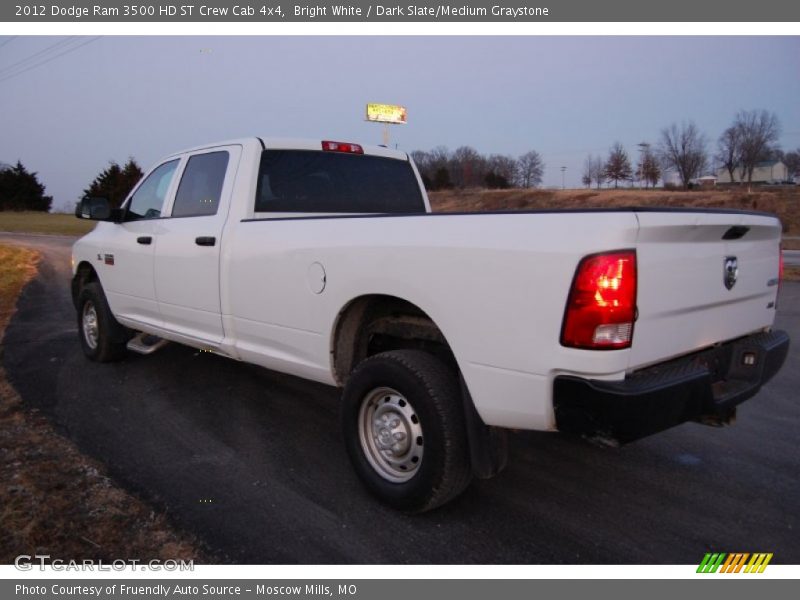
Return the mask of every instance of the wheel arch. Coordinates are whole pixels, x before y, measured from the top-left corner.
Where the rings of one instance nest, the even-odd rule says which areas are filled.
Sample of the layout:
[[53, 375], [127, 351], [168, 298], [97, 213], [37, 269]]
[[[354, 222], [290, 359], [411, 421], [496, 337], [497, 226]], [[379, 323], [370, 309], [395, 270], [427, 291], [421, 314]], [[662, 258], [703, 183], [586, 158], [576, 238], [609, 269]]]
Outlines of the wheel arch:
[[418, 349], [432, 353], [451, 369], [459, 382], [461, 407], [464, 417], [473, 474], [482, 479], [494, 477], [506, 467], [508, 456], [506, 433], [498, 428], [487, 426], [477, 410], [455, 355], [444, 333], [431, 316], [416, 304], [396, 296], [384, 294], [369, 294], [353, 298], [339, 312], [333, 326], [330, 347], [332, 372], [337, 384], [344, 387], [355, 366], [370, 356], [392, 350]]
[[94, 268], [88, 261], [81, 261], [77, 266], [71, 282], [71, 293], [73, 304], [77, 310], [78, 298], [81, 288], [86, 284], [93, 281], [99, 281], [99, 277], [96, 270]]
[[426, 350], [436, 354], [457, 371], [457, 361], [449, 343], [440, 327], [428, 313], [416, 304], [400, 297], [387, 294], [365, 294], [352, 299], [340, 309], [332, 327], [330, 348], [332, 373], [337, 384], [343, 386], [356, 365], [365, 358], [383, 351], [414, 348]]

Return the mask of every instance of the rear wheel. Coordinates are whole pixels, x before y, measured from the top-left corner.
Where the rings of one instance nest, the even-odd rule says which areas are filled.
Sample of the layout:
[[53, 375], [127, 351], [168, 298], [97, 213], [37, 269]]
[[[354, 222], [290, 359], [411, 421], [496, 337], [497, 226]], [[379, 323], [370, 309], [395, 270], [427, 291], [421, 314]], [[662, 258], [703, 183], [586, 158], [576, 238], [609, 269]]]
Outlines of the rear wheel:
[[84, 353], [88, 358], [100, 362], [119, 360], [126, 355], [126, 345], [131, 333], [117, 321], [111, 312], [100, 284], [93, 281], [84, 285], [79, 293], [77, 314], [80, 343]]
[[382, 501], [394, 507], [411, 512], [420, 512], [440, 506], [459, 495], [472, 480], [468, 445], [457, 380], [452, 371], [431, 354], [416, 350], [400, 350], [381, 353], [365, 360], [354, 370], [344, 390], [342, 412], [342, 424], [347, 450], [357, 473], [367, 488]]

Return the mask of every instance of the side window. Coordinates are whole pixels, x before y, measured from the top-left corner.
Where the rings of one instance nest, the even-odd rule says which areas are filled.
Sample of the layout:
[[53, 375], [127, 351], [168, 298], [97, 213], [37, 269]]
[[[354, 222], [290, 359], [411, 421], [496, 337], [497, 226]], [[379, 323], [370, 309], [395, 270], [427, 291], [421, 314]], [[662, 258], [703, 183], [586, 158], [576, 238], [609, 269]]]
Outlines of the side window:
[[129, 203], [125, 220], [133, 220], [157, 218], [161, 215], [161, 211], [173, 176], [178, 163], [177, 159], [165, 163], [156, 168], [139, 187], [134, 194]]
[[230, 154], [225, 151], [200, 154], [190, 157], [181, 179], [172, 211], [172, 217], [183, 217], [213, 215], [217, 212]]

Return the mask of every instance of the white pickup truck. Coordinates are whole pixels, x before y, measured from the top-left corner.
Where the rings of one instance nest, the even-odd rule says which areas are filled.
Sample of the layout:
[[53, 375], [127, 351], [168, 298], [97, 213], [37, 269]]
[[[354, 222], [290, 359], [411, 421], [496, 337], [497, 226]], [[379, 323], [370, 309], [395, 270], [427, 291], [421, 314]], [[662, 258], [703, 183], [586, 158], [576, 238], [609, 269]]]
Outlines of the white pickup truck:
[[393, 506], [414, 512], [433, 508], [457, 496], [474, 477], [492, 477], [506, 465], [505, 429], [566, 431], [609, 443], [625, 443], [690, 420], [718, 426], [732, 421], [737, 405], [752, 396], [781, 368], [789, 348], [788, 335], [772, 329], [780, 280], [780, 221], [769, 213], [645, 208], [433, 215], [416, 167], [404, 152], [349, 143], [252, 138], [205, 146], [173, 154], [151, 168], [118, 210], [99, 197], [83, 200], [76, 215], [100, 221], [93, 231], [74, 243], [72, 288], [83, 352], [96, 362], [120, 359], [129, 350], [149, 354], [170, 340], [343, 389], [342, 424], [347, 451], [359, 476], [372, 493]]

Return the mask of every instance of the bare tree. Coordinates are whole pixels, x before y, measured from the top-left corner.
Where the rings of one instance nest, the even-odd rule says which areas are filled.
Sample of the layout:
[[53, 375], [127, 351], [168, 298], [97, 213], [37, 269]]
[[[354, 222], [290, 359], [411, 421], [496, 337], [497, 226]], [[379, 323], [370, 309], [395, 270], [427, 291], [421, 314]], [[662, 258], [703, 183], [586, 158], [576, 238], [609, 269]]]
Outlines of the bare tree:
[[784, 156], [784, 162], [787, 167], [787, 174], [790, 179], [794, 177], [800, 176], [800, 147], [795, 151], [787, 152]]
[[415, 150], [410, 153], [410, 155], [417, 167], [421, 172], [429, 168], [430, 158], [430, 154], [427, 152], [419, 150]]
[[463, 146], [456, 149], [453, 153], [450, 159], [450, 172], [452, 181], [455, 186], [460, 188], [471, 187], [479, 187], [483, 186], [486, 173], [486, 162], [482, 155], [473, 148], [469, 146]]
[[446, 146], [437, 146], [428, 153], [431, 169], [436, 170], [443, 168], [448, 168], [451, 156], [450, 152]]
[[[588, 186], [595, 182], [598, 190], [605, 181], [605, 173], [603, 160], [600, 156], [587, 155], [587, 156], [584, 162], [582, 181]], [[588, 179], [588, 183], [584, 180]]]
[[706, 144], [706, 138], [698, 129], [692, 121], [682, 124], [680, 128], [675, 124], [662, 130], [659, 152], [663, 167], [673, 169], [679, 174], [683, 187], [688, 188], [690, 180], [700, 175], [707, 165]]
[[600, 189], [602, 185], [606, 181], [605, 170], [605, 164], [601, 156], [598, 155], [592, 158], [592, 166], [593, 178], [596, 184], [597, 189]]
[[535, 187], [541, 184], [545, 165], [539, 153], [534, 150], [532, 150], [519, 157], [517, 161], [518, 169], [519, 183], [521, 187], [526, 188]]
[[518, 179], [518, 167], [517, 162], [513, 157], [505, 155], [494, 154], [489, 156], [486, 162], [488, 171], [487, 176], [492, 173], [497, 180], [505, 183], [507, 185], [500, 185], [496, 187], [513, 187], [517, 185]]
[[417, 166], [426, 189], [431, 190], [448, 189], [453, 187], [450, 176], [450, 153], [446, 147], [439, 146], [428, 152], [418, 150], [412, 152], [411, 156]]
[[629, 158], [621, 143], [615, 142], [610, 151], [604, 167], [604, 171], [606, 179], [613, 182], [616, 189], [620, 180], [625, 181], [630, 180], [633, 172]]
[[747, 177], [748, 188], [751, 184], [753, 173], [758, 163], [769, 158], [769, 155], [778, 139], [780, 131], [778, 120], [775, 114], [764, 110], [754, 110], [752, 111], [740, 111], [736, 116], [734, 126], [738, 132], [740, 145], [739, 160], [743, 172], [742, 175]]
[[722, 133], [717, 143], [718, 150], [715, 158], [722, 167], [726, 169], [729, 175], [731, 183], [735, 182], [735, 177], [736, 169], [739, 164], [741, 147], [740, 146], [740, 140], [739, 129], [735, 126], [731, 126]]
[[661, 170], [658, 159], [653, 151], [647, 145], [642, 152], [639, 163], [637, 167], [637, 173], [640, 181], [644, 181], [647, 187], [655, 187], [661, 176]]
[[594, 171], [593, 158], [590, 154], [585, 158], [582, 175], [582, 182], [587, 188], [592, 186], [591, 185], [594, 180]]

